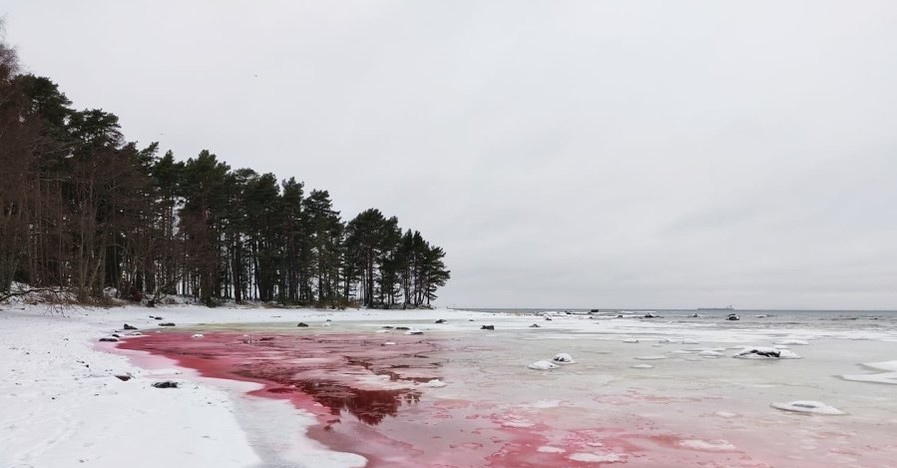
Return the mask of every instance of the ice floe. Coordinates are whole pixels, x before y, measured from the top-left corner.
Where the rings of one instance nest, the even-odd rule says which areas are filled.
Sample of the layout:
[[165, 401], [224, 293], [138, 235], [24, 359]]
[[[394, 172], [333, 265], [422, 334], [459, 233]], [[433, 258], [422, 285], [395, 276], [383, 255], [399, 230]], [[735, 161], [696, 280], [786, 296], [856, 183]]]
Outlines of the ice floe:
[[640, 369], [653, 369], [654, 367], [653, 365], [647, 364], [635, 364], [637, 365], [632, 365], [631, 368]]
[[626, 339], [622, 340], [624, 344], [625, 343], [639, 343], [639, 341], [638, 339], [630, 338], [631, 339]]
[[771, 404], [772, 407], [780, 410], [794, 412], [828, 415], [844, 415], [846, 413], [834, 407], [818, 401], [794, 401], [785, 403], [777, 402]]
[[845, 380], [876, 383], [891, 384], [897, 385], [897, 361], [883, 361], [885, 362], [864, 363], [863, 366], [873, 370], [883, 371], [883, 372], [872, 374], [864, 374], [844, 375], [840, 376]]
[[528, 365], [528, 368], [536, 370], [546, 370], [560, 367], [558, 365], [546, 360], [539, 360]]
[[616, 453], [610, 452], [608, 453], [576, 453], [572, 454], [567, 458], [573, 461], [588, 463], [612, 463], [625, 462], [626, 460], [625, 456]]
[[810, 343], [809, 342], [805, 340], [795, 339], [782, 339], [784, 340], [780, 340], [775, 343], [777, 345], [807, 345]]
[[642, 360], [658, 360], [667, 359], [667, 356], [661, 355], [650, 355], [646, 356], [638, 356], [633, 359]]
[[566, 450], [562, 448], [558, 447], [548, 446], [541, 446], [537, 448], [537, 451], [543, 453], [564, 453]]
[[718, 452], [725, 452], [736, 451], [737, 449], [734, 445], [727, 441], [722, 439], [709, 441], [698, 439], [687, 439], [679, 441], [679, 446], [685, 448], [696, 450]]

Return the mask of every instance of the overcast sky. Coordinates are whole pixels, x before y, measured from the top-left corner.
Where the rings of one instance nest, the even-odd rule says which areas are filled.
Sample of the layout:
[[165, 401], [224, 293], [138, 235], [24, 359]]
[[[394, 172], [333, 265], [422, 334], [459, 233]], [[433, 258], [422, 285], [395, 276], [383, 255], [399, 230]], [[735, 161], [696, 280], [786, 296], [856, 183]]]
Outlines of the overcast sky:
[[897, 308], [897, 1], [878, 1], [430, 1], [69, 1], [3, 0], [0, 11], [6, 22], [6, 41], [16, 46], [27, 71], [53, 78], [78, 108], [97, 107], [120, 115], [126, 137], [144, 144], [157, 140], [183, 160], [207, 148], [232, 165], [304, 180], [308, 188], [328, 188], [345, 220], [373, 206], [445, 248], [453, 277], [437, 303], [461, 307], [634, 307]]

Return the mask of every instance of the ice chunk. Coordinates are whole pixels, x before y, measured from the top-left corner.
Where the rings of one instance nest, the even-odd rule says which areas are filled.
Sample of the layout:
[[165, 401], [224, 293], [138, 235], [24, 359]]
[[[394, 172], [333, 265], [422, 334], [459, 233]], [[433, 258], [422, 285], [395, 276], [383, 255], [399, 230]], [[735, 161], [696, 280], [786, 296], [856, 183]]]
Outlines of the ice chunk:
[[626, 457], [616, 453], [611, 452], [607, 453], [576, 453], [572, 454], [567, 458], [573, 461], [588, 463], [611, 463], [626, 462]]
[[635, 364], [637, 365], [632, 365], [631, 368], [640, 369], [650, 369], [654, 368], [654, 366], [649, 364]]
[[701, 351], [697, 354], [700, 356], [707, 357], [719, 357], [723, 355], [723, 353], [712, 349], [706, 349]]
[[624, 338], [623, 343], [637, 343], [640, 341], [637, 339], [631, 338], [629, 339], [625, 339]]
[[197, 333], [192, 335], [191, 334], [191, 338], [198, 339], [204, 338], [204, 335], [199, 333]]
[[539, 452], [546, 453], [564, 453], [565, 449], [557, 447], [549, 446], [541, 446], [537, 448], [538, 453]]
[[662, 355], [649, 355], [647, 356], [641, 356], [635, 357], [635, 359], [640, 360], [658, 360], [667, 359], [667, 357]]
[[546, 370], [560, 367], [553, 363], [546, 360], [541, 360], [532, 363], [527, 366], [531, 369], [540, 370]]
[[777, 402], [771, 404], [771, 407], [785, 411], [829, 415], [844, 415], [846, 413], [836, 408], [821, 402], [815, 401], [791, 401], [793, 402], [783, 403]]
[[424, 384], [423, 385], [430, 388], [438, 388], [445, 387], [447, 384], [442, 381], [438, 379], [434, 379], [429, 381]]
[[721, 439], [709, 441], [698, 439], [687, 439], [679, 441], [679, 446], [685, 448], [696, 450], [718, 452], [724, 452], [737, 451], [736, 447], [727, 441]]

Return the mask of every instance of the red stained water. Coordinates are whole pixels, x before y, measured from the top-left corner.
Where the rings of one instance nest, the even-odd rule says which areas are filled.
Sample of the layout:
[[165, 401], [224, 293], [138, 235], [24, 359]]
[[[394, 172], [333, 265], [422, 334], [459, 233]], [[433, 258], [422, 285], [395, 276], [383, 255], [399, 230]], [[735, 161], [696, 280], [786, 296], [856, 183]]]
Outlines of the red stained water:
[[[523, 467], [599, 466], [613, 462], [636, 466], [768, 466], [739, 451], [715, 453], [683, 448], [679, 433], [654, 426], [650, 420], [630, 414], [623, 419], [610, 417], [596, 426], [594, 414], [577, 426], [578, 416], [550, 417], [551, 412], [502, 408], [503, 402], [429, 397], [425, 386], [414, 384], [440, 378], [451, 363], [444, 356], [465, 352], [456, 342], [451, 344], [451, 353], [444, 352], [448, 345], [440, 340], [415, 336], [388, 336], [396, 345], [383, 346], [384, 339], [370, 334], [335, 333], [329, 334], [289, 333], [246, 336], [239, 332], [212, 332], [199, 339], [191, 338], [189, 333], [163, 332], [119, 342], [120, 349], [145, 351], [175, 360], [180, 366], [195, 369], [203, 376], [261, 383], [264, 387], [250, 394], [268, 398], [287, 399], [295, 406], [316, 416], [318, 422], [306, 435], [335, 450], [360, 454], [369, 460], [368, 466]], [[625, 395], [594, 397], [594, 404], [611, 405], [688, 403], [632, 391]], [[604, 463], [570, 460], [570, 455], [579, 453], [608, 457]]]

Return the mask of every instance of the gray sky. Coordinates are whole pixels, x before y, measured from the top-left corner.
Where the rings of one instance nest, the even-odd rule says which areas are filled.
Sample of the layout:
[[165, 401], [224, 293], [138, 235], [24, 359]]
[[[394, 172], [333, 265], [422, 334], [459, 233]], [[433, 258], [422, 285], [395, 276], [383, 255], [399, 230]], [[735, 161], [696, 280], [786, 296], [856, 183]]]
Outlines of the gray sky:
[[304, 180], [309, 188], [328, 188], [345, 219], [374, 206], [445, 248], [453, 277], [438, 302], [448, 306], [645, 307], [897, 308], [897, 2], [890, 1], [449, 1], [77, 1], [5, 0], [0, 8], [7, 24], [6, 40], [16, 46], [29, 71], [53, 78], [78, 107], [98, 107], [120, 115], [127, 138], [145, 143], [156, 140], [183, 160], [207, 148], [232, 165]]

